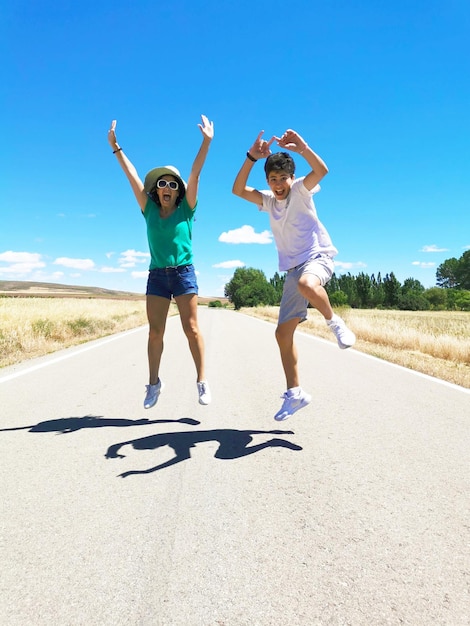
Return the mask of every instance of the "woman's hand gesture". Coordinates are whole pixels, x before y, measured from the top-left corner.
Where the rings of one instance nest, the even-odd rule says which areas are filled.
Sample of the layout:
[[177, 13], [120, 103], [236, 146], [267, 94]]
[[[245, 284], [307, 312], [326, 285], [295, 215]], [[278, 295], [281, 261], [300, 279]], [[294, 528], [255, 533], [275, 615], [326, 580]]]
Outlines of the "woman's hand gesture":
[[207, 138], [211, 142], [214, 136], [214, 126], [212, 121], [211, 123], [205, 115], [201, 115], [202, 124], [198, 124], [198, 126], [203, 134], [204, 138]]
[[108, 141], [110, 145], [113, 149], [114, 150], [118, 147], [116, 135], [115, 131], [116, 125], [116, 120], [112, 120], [111, 126], [108, 132]]

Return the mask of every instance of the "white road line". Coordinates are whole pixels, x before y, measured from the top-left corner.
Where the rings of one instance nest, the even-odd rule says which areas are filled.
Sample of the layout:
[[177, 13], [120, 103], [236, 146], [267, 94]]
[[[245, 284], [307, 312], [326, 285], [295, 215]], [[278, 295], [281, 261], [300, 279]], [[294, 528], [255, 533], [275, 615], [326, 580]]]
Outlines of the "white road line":
[[34, 371], [41, 369], [48, 366], [73, 357], [84, 352], [100, 347], [105, 344], [121, 338], [126, 335], [141, 331], [145, 327], [139, 327], [139, 328], [128, 330], [101, 340], [96, 340], [96, 342], [91, 345], [87, 344], [80, 348], [73, 346], [70, 347], [75, 349], [71, 352], [63, 355], [51, 358], [44, 362], [16, 372], [7, 375], [2, 377], [0, 375], [0, 384], [21, 376], [29, 374]]
[[[470, 394], [470, 389], [445, 381], [440, 379], [405, 367], [368, 354], [352, 348], [350, 348], [346, 351], [350, 351], [363, 357], [374, 360], [388, 366], [400, 369], [408, 372], [416, 376], [420, 377], [465, 393]], [[296, 333], [301, 334], [309, 339], [325, 343], [336, 349], [338, 344], [316, 336], [301, 330], [296, 330]], [[243, 314], [262, 323], [271, 325], [271, 327], [274, 323], [247, 314]]]

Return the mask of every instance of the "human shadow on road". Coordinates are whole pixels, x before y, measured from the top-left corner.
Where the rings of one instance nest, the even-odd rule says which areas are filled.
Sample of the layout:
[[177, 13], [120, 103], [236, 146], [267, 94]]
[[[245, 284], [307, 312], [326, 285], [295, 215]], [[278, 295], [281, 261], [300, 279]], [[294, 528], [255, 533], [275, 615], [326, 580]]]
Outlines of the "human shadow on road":
[[271, 434], [280, 435], [295, 434], [291, 431], [271, 430], [272, 431], [254, 430], [216, 429], [210, 430], [162, 433], [115, 444], [109, 447], [105, 457], [109, 459], [118, 458], [125, 458], [125, 454], [118, 453], [124, 445], [130, 445], [136, 450], [154, 450], [167, 446], [174, 450], [175, 455], [172, 459], [145, 470], [135, 470], [127, 471], [119, 475], [124, 478], [133, 475], [148, 474], [171, 466], [190, 458], [191, 454], [190, 450], [198, 444], [211, 441], [219, 442], [219, 447], [214, 455], [215, 458], [228, 460], [250, 455], [268, 447], [284, 447], [294, 451], [301, 451], [302, 447], [284, 439], [274, 438], [256, 445], [247, 447], [255, 434]]
[[44, 421], [34, 425], [0, 429], [0, 432], [22, 430], [28, 430], [35, 433], [54, 432], [58, 434], [66, 434], [89, 428], [116, 427], [124, 427], [154, 424], [173, 423], [179, 423], [187, 425], [199, 425], [200, 422], [191, 418], [150, 420], [145, 418], [141, 419], [104, 418], [100, 416], [87, 415], [82, 417], [73, 417]]

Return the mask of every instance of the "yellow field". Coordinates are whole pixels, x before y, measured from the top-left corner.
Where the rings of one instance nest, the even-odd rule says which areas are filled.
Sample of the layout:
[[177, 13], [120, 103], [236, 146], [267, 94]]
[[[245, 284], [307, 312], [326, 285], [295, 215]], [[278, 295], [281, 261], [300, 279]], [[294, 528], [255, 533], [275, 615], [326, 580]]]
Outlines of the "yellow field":
[[136, 327], [146, 323], [145, 300], [122, 300], [67, 298], [7, 298], [0, 298], [0, 367], [12, 364], [97, 338]]
[[[146, 324], [145, 300], [58, 298], [6, 298], [0, 298], [0, 368], [12, 364], [97, 338]], [[420, 312], [344, 309], [338, 311], [358, 337], [355, 349], [470, 389], [470, 312]], [[331, 341], [336, 341], [319, 313], [309, 308], [308, 320], [301, 325], [300, 329]], [[277, 321], [278, 307], [242, 308], [243, 313], [254, 315], [273, 322]], [[170, 314], [177, 313], [176, 307], [172, 304]]]
[[[357, 336], [355, 349], [389, 361], [470, 389], [470, 313], [446, 311], [430, 312], [343, 309], [337, 311]], [[309, 309], [308, 320], [300, 325], [298, 329], [335, 342], [334, 336], [327, 327], [322, 316], [315, 310]], [[273, 322], [277, 321], [278, 307], [242, 308], [243, 313], [260, 317]]]

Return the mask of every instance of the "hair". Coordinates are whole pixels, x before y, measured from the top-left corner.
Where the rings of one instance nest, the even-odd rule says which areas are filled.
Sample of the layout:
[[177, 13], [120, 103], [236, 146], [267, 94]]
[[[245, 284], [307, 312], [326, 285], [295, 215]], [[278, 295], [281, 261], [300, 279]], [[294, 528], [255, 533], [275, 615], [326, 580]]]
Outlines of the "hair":
[[148, 194], [150, 198], [154, 201], [157, 206], [161, 206], [157, 191], [157, 184], [160, 179], [167, 175], [172, 176], [179, 185], [178, 190], [178, 195], [175, 204], [177, 206], [180, 204], [184, 197], [186, 192], [185, 187], [181, 179], [176, 176], [172, 174], [164, 174], [158, 178], [155, 182], [155, 184]]
[[289, 153], [285, 152], [277, 152], [279, 153], [272, 154], [267, 158], [264, 166], [266, 177], [267, 179], [270, 173], [274, 171], [276, 172], [281, 171], [285, 172], [291, 176], [293, 176], [295, 172], [295, 163], [293, 159]]

